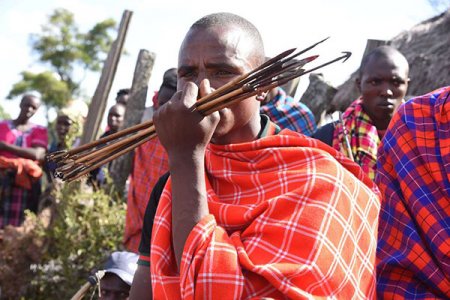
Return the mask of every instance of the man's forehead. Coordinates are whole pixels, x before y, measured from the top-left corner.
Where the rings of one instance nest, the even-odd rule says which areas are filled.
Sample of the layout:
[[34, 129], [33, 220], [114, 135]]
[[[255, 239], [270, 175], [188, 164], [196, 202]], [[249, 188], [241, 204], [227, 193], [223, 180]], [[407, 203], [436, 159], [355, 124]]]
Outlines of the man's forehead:
[[407, 75], [408, 69], [408, 65], [405, 59], [398, 55], [389, 55], [387, 56], [375, 56], [370, 59], [366, 65], [364, 69], [364, 75], [369, 76], [379, 73], [388, 72], [390, 71], [398, 73], [403, 76]]
[[40, 103], [40, 99], [36, 97], [32, 96], [27, 96], [26, 98], [25, 96], [21, 102], [24, 103], [31, 104], [31, 103], [35, 104], [36, 103]]
[[187, 63], [191, 60], [196, 60], [200, 58], [206, 58], [209, 60], [218, 62], [235, 58], [242, 59], [248, 59], [254, 48], [249, 37], [241, 28], [234, 26], [227, 26], [223, 27], [213, 26], [215, 27], [201, 28], [196, 28], [189, 30], [180, 48], [179, 57], [179, 67], [183, 64]]
[[125, 107], [124, 107], [121, 105], [115, 105], [110, 108], [110, 113], [123, 113], [125, 111]]
[[194, 51], [190, 51], [186, 49], [183, 53], [183, 55], [180, 55], [179, 62], [179, 68], [195, 65], [200, 61], [209, 64], [233, 63], [234, 61], [233, 56], [230, 57], [226, 52], [220, 49], [216, 52], [204, 53]]
[[232, 24], [231, 24], [221, 26], [217, 25], [213, 25], [205, 27], [198, 27], [190, 28], [185, 37], [185, 41], [200, 39], [207, 38], [214, 38], [218, 40], [226, 40], [230, 38], [230, 36], [237, 35], [241, 36], [246, 35], [246, 31], [240, 27]]

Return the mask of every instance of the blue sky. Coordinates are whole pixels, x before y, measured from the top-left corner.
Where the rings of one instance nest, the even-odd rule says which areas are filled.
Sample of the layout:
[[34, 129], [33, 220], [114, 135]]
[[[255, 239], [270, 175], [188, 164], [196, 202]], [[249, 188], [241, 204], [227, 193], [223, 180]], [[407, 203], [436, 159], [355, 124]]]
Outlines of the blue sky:
[[[20, 79], [19, 73], [24, 70], [40, 71], [44, 69], [32, 54], [29, 42], [29, 35], [40, 31], [40, 26], [46, 22], [48, 16], [55, 8], [66, 8], [74, 13], [76, 22], [83, 31], [91, 28], [95, 23], [108, 18], [114, 18], [118, 24], [125, 8], [134, 12], [125, 45], [128, 55], [121, 58], [109, 99], [109, 105], [114, 102], [115, 93], [118, 89], [130, 86], [139, 49], [146, 49], [156, 53], [156, 60], [150, 83], [150, 91], [158, 90], [164, 70], [176, 66], [179, 45], [189, 26], [200, 17], [209, 13], [224, 11], [238, 14], [253, 22], [262, 33], [267, 55], [272, 56], [289, 48], [306, 46], [327, 36], [331, 36], [330, 40], [311, 54], [320, 54], [323, 60], [333, 57], [345, 50], [353, 52], [351, 59], [344, 64], [330, 66], [322, 71], [326, 79], [336, 86], [342, 83], [358, 67], [367, 39], [389, 39], [418, 23], [439, 13], [436, 9], [432, 8], [427, 0], [380, 0], [376, 1], [354, 0], [335, 1], [331, 0], [297, 1], [278, 0], [274, 1], [233, 0], [221, 1], [189, 1], [173, 0], [159, 1], [129, 0], [125, 1], [105, 0], [20, 0], [0, 0], [0, 11], [0, 99], [1, 105], [15, 118], [18, 113], [18, 100], [6, 100], [6, 96], [14, 83]], [[82, 86], [86, 95], [92, 95], [98, 82], [99, 74], [88, 74]], [[37, 123], [45, 124], [44, 108], [32, 120]], [[301, 83], [300, 91], [307, 86], [308, 81], [306, 77]], [[150, 105], [152, 91], [147, 102]]]

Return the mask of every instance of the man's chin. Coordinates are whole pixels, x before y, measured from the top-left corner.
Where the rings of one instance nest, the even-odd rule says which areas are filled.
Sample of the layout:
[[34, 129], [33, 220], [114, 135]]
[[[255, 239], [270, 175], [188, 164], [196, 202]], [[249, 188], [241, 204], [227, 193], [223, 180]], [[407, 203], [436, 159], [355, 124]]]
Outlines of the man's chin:
[[224, 142], [223, 142], [225, 137], [230, 133], [230, 128], [228, 128], [225, 126], [224, 125], [226, 124], [221, 124], [221, 122], [219, 122], [212, 136], [211, 141], [214, 144], [228, 144]]

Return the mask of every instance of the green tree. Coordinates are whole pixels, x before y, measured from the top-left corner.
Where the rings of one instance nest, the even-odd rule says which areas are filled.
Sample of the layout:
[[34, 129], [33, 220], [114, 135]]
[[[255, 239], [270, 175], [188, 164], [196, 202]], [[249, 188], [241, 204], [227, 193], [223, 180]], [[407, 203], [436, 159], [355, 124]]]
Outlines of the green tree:
[[116, 24], [114, 20], [108, 19], [96, 24], [86, 32], [80, 32], [73, 15], [70, 11], [63, 9], [57, 9], [49, 16], [48, 23], [43, 25], [40, 33], [31, 35], [31, 43], [33, 52], [37, 54], [39, 62], [50, 69], [41, 73], [34, 73], [26, 71], [21, 73], [22, 79], [14, 84], [8, 96], [9, 99], [32, 90], [40, 92], [44, 103], [49, 107], [61, 108], [72, 98], [82, 96], [81, 84], [88, 71], [95, 72], [99, 71], [113, 40], [111, 34]]
[[3, 106], [0, 105], [0, 120], [4, 120], [11, 119], [11, 118], [10, 114], [7, 113], [3, 107]]

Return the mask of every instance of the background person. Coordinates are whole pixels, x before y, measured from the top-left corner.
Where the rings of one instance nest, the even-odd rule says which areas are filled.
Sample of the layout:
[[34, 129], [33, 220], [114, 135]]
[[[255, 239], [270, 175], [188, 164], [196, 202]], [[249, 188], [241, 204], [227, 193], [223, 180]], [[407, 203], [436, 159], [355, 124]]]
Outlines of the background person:
[[408, 101], [398, 109], [391, 122], [379, 149], [377, 176], [375, 180], [383, 195], [379, 220], [377, 256], [377, 296], [381, 299], [450, 299], [450, 142], [450, 85], [423, 96], [416, 97]]
[[48, 134], [46, 128], [32, 123], [30, 120], [39, 108], [42, 103], [38, 97], [31, 95], [26, 95], [21, 99], [20, 106], [20, 111], [19, 115], [16, 119], [0, 121], [0, 229], [7, 225], [20, 226], [24, 219], [24, 211], [27, 209], [36, 212], [41, 191], [41, 185], [39, 179], [42, 175], [41, 163], [44, 159], [46, 152], [48, 141]]
[[131, 285], [137, 266], [138, 255], [124, 251], [119, 252], [113, 252], [108, 259], [105, 265], [105, 274], [100, 282], [100, 300], [124, 300], [128, 299]]
[[[108, 112], [107, 121], [107, 130], [101, 135], [99, 139], [106, 137], [119, 131], [122, 126], [124, 121], [124, 117], [126, 109], [126, 106], [120, 103], [117, 103], [111, 107]], [[112, 162], [109, 162], [108, 164], [101, 167], [93, 170], [90, 172], [92, 181], [95, 184], [99, 187], [106, 182], [106, 173], [111, 169]]]
[[[409, 65], [405, 57], [397, 50], [389, 46], [382, 46], [373, 50], [363, 58], [359, 71], [359, 76], [356, 81], [357, 86], [361, 93], [360, 97], [351, 104], [342, 115], [343, 122], [346, 128], [339, 122], [328, 124], [319, 129], [313, 136], [340, 151], [353, 159], [373, 181], [375, 174], [377, 159], [377, 150], [395, 110], [403, 102], [407, 91], [409, 80]], [[347, 151], [345, 132], [348, 132], [347, 136], [351, 153]]]
[[121, 89], [117, 92], [116, 97], [116, 103], [122, 104], [122, 105], [126, 106], [128, 102], [130, 94], [130, 89], [128, 88], [124, 88], [126, 89]]
[[118, 132], [119, 130], [122, 126], [124, 121], [124, 117], [126, 109], [126, 106], [120, 103], [117, 103], [110, 108], [108, 113], [107, 120], [108, 130], [99, 138], [102, 138], [114, 133]]

